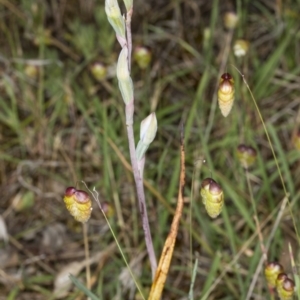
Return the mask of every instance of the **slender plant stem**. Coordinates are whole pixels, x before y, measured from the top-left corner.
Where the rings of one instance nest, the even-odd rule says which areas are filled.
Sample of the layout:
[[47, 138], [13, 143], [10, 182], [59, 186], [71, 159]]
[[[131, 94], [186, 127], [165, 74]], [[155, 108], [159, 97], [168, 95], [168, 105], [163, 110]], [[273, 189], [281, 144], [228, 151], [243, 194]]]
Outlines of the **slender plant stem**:
[[198, 263], [198, 258], [196, 258], [194, 266], [192, 273], [190, 288], [188, 299], [190, 300], [194, 300], [194, 295], [193, 291], [196, 277], [197, 273]]
[[145, 198], [144, 188], [143, 184], [143, 180], [139, 172], [136, 155], [134, 138], [133, 127], [131, 124], [127, 124], [127, 131], [129, 146], [131, 162], [134, 176], [139, 204], [139, 208], [142, 220], [143, 227], [145, 238], [146, 245], [150, 261], [152, 273], [152, 278], [154, 278], [156, 272], [157, 266], [157, 262], [153, 246], [149, 223]]
[[117, 238], [106, 215], [103, 209], [99, 199], [99, 194], [94, 187], [92, 192], [90, 189], [89, 189], [84, 181], [82, 181], [88, 190], [92, 195], [105, 219], [108, 226], [112, 234], [118, 249], [119, 249], [121, 255], [125, 264], [126, 265], [130, 275], [136, 286], [139, 292], [142, 299], [145, 300], [145, 298], [139, 284], [138, 283], [134, 275], [129, 263], [128, 263], [121, 246], [119, 243]]
[[[126, 114], [126, 120], [127, 132], [129, 147], [132, 168], [135, 182], [136, 186], [140, 214], [141, 216], [147, 250], [150, 262], [152, 274], [152, 278], [153, 280], [156, 273], [157, 266], [157, 262], [154, 250], [153, 245], [149, 223], [143, 182], [143, 170], [140, 170], [139, 167], [136, 155], [135, 142], [133, 128], [134, 101], [134, 99], [131, 100], [133, 101], [125, 106]], [[131, 25], [131, 19], [133, 11], [133, 7], [127, 12], [126, 19], [126, 43], [123, 47], [128, 47], [128, 68], [130, 72], [131, 66], [132, 40]]]
[[132, 6], [131, 9], [127, 12], [126, 19], [126, 34], [127, 38], [128, 56], [128, 65], [130, 71], [131, 69], [131, 61], [132, 45], [132, 41], [131, 24], [131, 19], [133, 11], [133, 10]]
[[[148, 217], [144, 190], [142, 168], [143, 170], [143, 163], [139, 169], [139, 166], [136, 154], [134, 134], [133, 128], [134, 104], [134, 94], [132, 80], [130, 77], [131, 62], [132, 44], [131, 19], [133, 11], [133, 7], [127, 8], [128, 10], [126, 16], [126, 34], [124, 35], [120, 24], [114, 23], [111, 18], [109, 20], [113, 22], [120, 30], [116, 30], [116, 37], [122, 49], [121, 54], [119, 57], [117, 69], [117, 76], [119, 81], [119, 85], [122, 96], [125, 103], [125, 109], [127, 133], [130, 153], [131, 162], [137, 193], [139, 207], [148, 255], [150, 262], [152, 274], [152, 279], [156, 275], [157, 263], [152, 241]], [[110, 9], [118, 3], [110, 3], [107, 7]], [[123, 57], [127, 54], [127, 58]], [[108, 3], [106, 0], [106, 6]]]
[[[88, 261], [90, 257], [89, 258], [89, 253], [88, 236], [88, 232], [87, 223], [83, 223], [83, 237], [84, 241], [85, 255], [86, 261]], [[86, 265], [86, 280], [87, 288], [90, 289], [91, 289], [91, 278], [90, 265], [88, 262]]]

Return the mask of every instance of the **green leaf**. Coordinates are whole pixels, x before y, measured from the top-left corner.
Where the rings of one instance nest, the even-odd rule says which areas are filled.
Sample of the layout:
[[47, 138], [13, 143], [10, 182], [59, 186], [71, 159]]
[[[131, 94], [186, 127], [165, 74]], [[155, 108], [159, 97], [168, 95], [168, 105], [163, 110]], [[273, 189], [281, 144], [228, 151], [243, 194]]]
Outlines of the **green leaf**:
[[70, 276], [69, 277], [76, 287], [92, 300], [100, 300], [100, 298], [99, 298], [94, 294], [77, 279], [77, 278], [70, 274]]

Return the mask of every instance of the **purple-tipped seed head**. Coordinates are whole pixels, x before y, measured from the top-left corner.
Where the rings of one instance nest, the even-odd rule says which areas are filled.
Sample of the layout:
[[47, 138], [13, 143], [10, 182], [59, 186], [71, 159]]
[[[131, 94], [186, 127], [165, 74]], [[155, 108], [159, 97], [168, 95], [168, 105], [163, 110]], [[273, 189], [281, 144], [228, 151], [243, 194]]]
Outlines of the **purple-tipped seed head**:
[[203, 180], [201, 184], [201, 188], [205, 188], [211, 184], [211, 182], [215, 181], [214, 180], [210, 178], [207, 178]]
[[65, 196], [69, 196], [68, 197], [72, 196], [76, 193], [76, 189], [73, 187], [68, 187], [65, 192]]
[[75, 194], [76, 201], [80, 203], [85, 203], [90, 200], [89, 195], [88, 193], [82, 190], [77, 190]]
[[214, 181], [212, 180], [211, 184], [210, 182], [209, 192], [214, 195], [217, 195], [221, 193], [222, 191], [222, 190], [221, 186]]
[[231, 80], [232, 78], [232, 77], [229, 73], [225, 73], [220, 77], [224, 80]]

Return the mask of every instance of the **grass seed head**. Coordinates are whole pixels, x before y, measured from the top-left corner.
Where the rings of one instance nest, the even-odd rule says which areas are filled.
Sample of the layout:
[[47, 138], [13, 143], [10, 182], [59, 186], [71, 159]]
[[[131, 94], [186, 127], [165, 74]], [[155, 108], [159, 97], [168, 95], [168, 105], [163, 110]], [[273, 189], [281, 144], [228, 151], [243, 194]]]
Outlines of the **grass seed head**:
[[224, 117], [228, 116], [232, 108], [234, 101], [235, 88], [234, 87], [234, 81], [232, 77], [229, 73], [224, 73], [221, 77], [218, 90], [218, 101], [221, 112]]
[[234, 55], [237, 57], [245, 56], [247, 54], [249, 47], [249, 42], [245, 40], [241, 39], [237, 39], [235, 42], [233, 47]]
[[138, 65], [141, 70], [146, 69], [149, 65], [151, 61], [152, 56], [151, 51], [147, 48], [143, 46], [139, 46], [135, 48], [134, 53], [134, 59]]
[[205, 178], [201, 184], [201, 188], [200, 193], [202, 197], [202, 202], [204, 203], [206, 211], [211, 218], [215, 218], [221, 213], [224, 202], [224, 196], [223, 191], [220, 185], [216, 183], [213, 179], [209, 178]]
[[295, 289], [295, 283], [284, 273], [282, 273], [278, 275], [276, 282], [276, 288], [279, 296], [281, 300], [288, 300], [292, 299]]
[[271, 262], [267, 264], [264, 271], [266, 279], [270, 287], [274, 288], [276, 286], [276, 282], [278, 275], [284, 271], [282, 265], [276, 262]]
[[226, 12], [224, 16], [224, 25], [226, 29], [234, 29], [237, 25], [239, 19], [238, 16], [235, 12]]
[[257, 153], [255, 149], [253, 147], [242, 144], [240, 144], [237, 148], [237, 155], [240, 162], [244, 168], [248, 168], [256, 161]]
[[102, 81], [106, 77], [107, 73], [107, 69], [103, 64], [99, 62], [95, 62], [90, 68], [90, 70], [94, 78], [98, 81]]
[[65, 192], [64, 201], [67, 208], [71, 215], [78, 221], [83, 223], [88, 221], [90, 217], [92, 209], [92, 203], [88, 193], [84, 192], [86, 191], [78, 190], [73, 187], [68, 187]]

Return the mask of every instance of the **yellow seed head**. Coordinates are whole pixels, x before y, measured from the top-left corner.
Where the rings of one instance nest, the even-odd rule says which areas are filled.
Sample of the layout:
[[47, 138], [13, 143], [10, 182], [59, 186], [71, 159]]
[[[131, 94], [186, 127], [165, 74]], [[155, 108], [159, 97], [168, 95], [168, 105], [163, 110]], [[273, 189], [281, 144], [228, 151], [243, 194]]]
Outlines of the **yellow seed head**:
[[279, 274], [283, 272], [283, 268], [282, 265], [276, 262], [271, 262], [265, 267], [265, 271], [264, 271], [266, 279], [270, 287], [274, 288], [276, 285], [276, 281]]
[[216, 218], [221, 212], [224, 202], [224, 197], [222, 188], [212, 179], [211, 178], [207, 178], [205, 179], [204, 179], [201, 185], [201, 189], [200, 193], [202, 197], [202, 202], [204, 203], [206, 211], [211, 218]]
[[244, 145], [245, 144], [240, 144], [237, 148], [237, 155], [240, 162], [244, 168], [249, 168], [255, 161], [257, 156], [257, 152], [256, 151], [253, 147]]
[[95, 62], [90, 68], [91, 72], [93, 76], [97, 81], [101, 81], [105, 78], [107, 73], [107, 69], [102, 63], [98, 62]]
[[200, 192], [202, 199], [202, 201], [204, 205], [206, 204], [207, 194], [208, 193], [210, 184], [212, 179], [211, 178], [207, 178], [203, 180], [201, 184], [201, 188]]
[[134, 51], [134, 58], [138, 65], [140, 69], [146, 69], [149, 65], [151, 61], [152, 55], [149, 49], [143, 46], [138, 46], [140, 47], [136, 47]]
[[234, 81], [232, 77], [229, 73], [224, 73], [221, 77], [219, 85], [218, 94], [218, 101], [221, 112], [224, 117], [228, 116], [232, 108], [234, 101], [234, 95], [235, 91], [234, 86]]
[[37, 66], [28, 64], [28, 66], [27, 64], [24, 70], [24, 72], [28, 77], [32, 79], [36, 79], [38, 75], [38, 68]]
[[224, 16], [224, 25], [226, 29], [234, 29], [237, 25], [238, 21], [238, 17], [236, 13], [234, 12], [226, 12]]
[[279, 296], [281, 300], [288, 300], [292, 299], [294, 293], [295, 287], [295, 283], [290, 279], [288, 277], [285, 273], [282, 273], [278, 275], [276, 282], [276, 288]]
[[249, 47], [249, 42], [243, 39], [237, 39], [235, 42], [233, 47], [234, 55], [238, 57], [245, 56], [247, 54]]
[[64, 201], [67, 208], [70, 213], [77, 221], [82, 222], [87, 222], [89, 219], [91, 214], [92, 208], [92, 204], [91, 200], [87, 192], [81, 190], [77, 190], [73, 187], [68, 187], [65, 192]]

